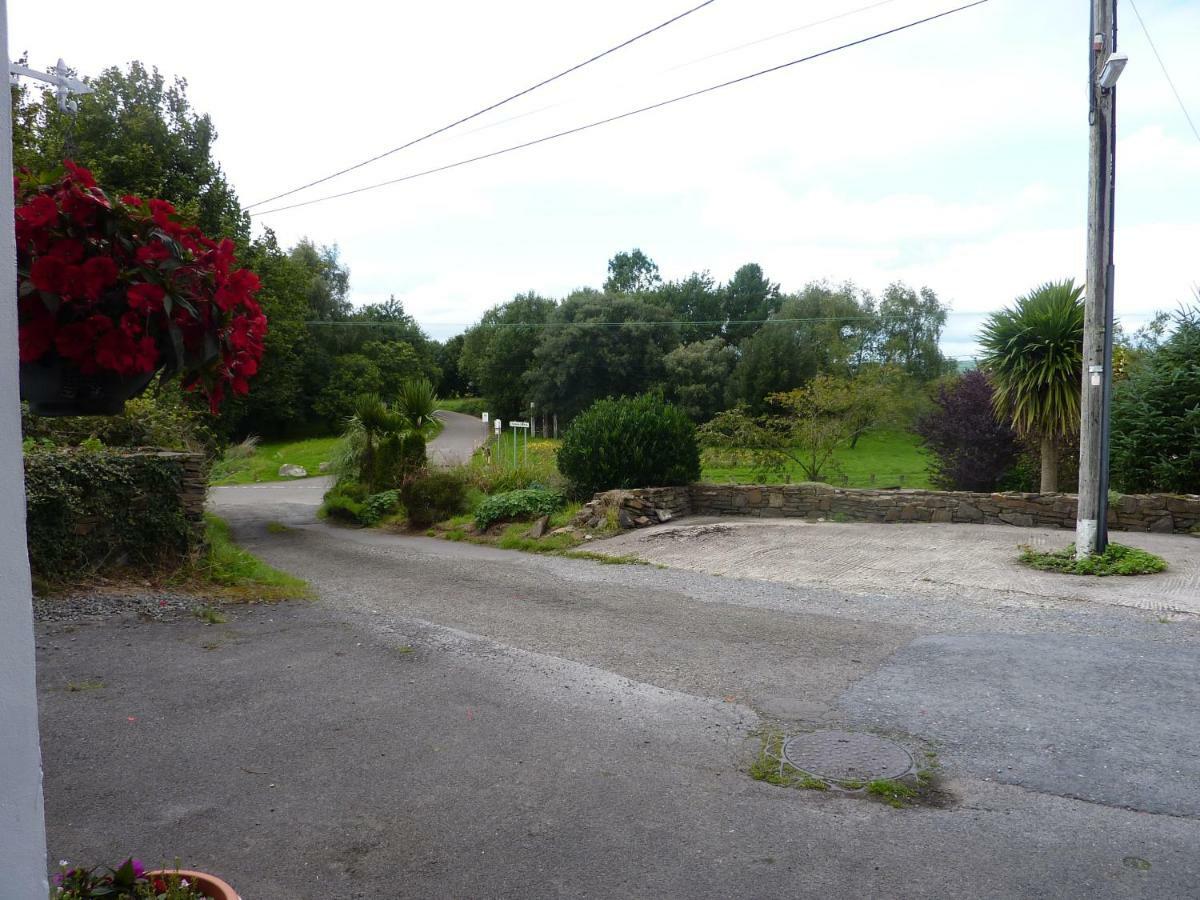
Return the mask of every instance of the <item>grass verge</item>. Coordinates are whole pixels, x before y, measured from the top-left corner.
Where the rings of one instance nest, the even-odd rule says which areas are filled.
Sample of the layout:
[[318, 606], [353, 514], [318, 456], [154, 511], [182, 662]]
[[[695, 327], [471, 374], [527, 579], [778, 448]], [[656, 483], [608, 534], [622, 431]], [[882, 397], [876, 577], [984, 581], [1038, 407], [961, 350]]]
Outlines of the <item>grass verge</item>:
[[1143, 550], [1111, 542], [1103, 553], [1089, 556], [1082, 559], [1075, 559], [1075, 544], [1068, 545], [1065, 549], [1056, 551], [1038, 551], [1027, 545], [1021, 547], [1020, 562], [1035, 569], [1074, 575], [1114, 576], [1127, 576], [1158, 573], [1167, 569], [1167, 563], [1161, 557]]
[[175, 577], [185, 584], [200, 589], [216, 587], [223, 598], [246, 601], [267, 600], [307, 599], [313, 595], [307, 582], [270, 566], [233, 542], [228, 524], [217, 516], [205, 514], [207, 549], [204, 555]]
[[274, 442], [257, 444], [250, 456], [239, 456], [238, 445], [213, 465], [210, 477], [210, 485], [218, 486], [296, 480], [278, 475], [279, 466], [290, 464], [303, 466], [310, 476], [318, 475], [320, 463], [329, 461], [340, 438], [335, 436], [289, 441]]

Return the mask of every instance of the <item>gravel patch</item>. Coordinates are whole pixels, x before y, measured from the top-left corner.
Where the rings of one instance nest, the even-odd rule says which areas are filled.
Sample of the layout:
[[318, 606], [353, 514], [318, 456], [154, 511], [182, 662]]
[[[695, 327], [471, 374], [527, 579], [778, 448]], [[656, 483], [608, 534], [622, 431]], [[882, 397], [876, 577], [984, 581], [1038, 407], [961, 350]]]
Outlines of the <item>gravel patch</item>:
[[173, 591], [149, 588], [140, 590], [121, 590], [99, 589], [82, 592], [34, 598], [33, 607], [35, 622], [67, 622], [125, 617], [154, 621], [172, 621], [193, 616], [195, 609], [208, 603], [205, 598]]

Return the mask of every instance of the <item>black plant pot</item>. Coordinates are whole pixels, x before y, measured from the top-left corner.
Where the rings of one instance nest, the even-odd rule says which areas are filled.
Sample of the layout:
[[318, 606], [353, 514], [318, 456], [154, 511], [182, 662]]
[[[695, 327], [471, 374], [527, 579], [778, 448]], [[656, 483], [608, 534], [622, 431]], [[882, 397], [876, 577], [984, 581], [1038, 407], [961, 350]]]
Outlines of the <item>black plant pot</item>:
[[43, 416], [75, 416], [118, 415], [122, 413], [126, 401], [139, 395], [146, 389], [156, 373], [122, 376], [112, 373], [82, 374], [72, 365], [53, 355], [33, 363], [20, 364], [20, 397], [29, 403], [32, 413]]

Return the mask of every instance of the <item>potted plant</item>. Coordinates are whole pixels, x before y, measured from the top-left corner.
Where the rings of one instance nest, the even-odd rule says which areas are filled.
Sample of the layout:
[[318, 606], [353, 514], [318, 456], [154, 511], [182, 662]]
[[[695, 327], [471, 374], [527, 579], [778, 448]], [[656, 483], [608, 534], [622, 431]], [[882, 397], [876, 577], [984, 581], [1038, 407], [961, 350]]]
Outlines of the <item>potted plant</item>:
[[144, 391], [157, 373], [164, 378], [180, 373], [185, 388], [204, 392], [214, 413], [229, 391], [245, 394], [261, 360], [267, 321], [254, 297], [260, 284], [253, 272], [236, 267], [232, 240], [213, 240], [180, 220], [170, 202], [127, 195], [113, 201], [97, 184], [89, 171], [66, 160], [64, 174], [51, 180], [18, 176], [15, 219], [18, 266], [18, 304], [21, 394], [40, 415], [119, 414], [126, 400]]
[[198, 871], [176, 868], [147, 871], [139, 860], [130, 858], [116, 868], [98, 866], [90, 869], [72, 868], [64, 861], [60, 863], [60, 872], [52, 877], [51, 900], [170, 900], [240, 900], [233, 888], [221, 879]]

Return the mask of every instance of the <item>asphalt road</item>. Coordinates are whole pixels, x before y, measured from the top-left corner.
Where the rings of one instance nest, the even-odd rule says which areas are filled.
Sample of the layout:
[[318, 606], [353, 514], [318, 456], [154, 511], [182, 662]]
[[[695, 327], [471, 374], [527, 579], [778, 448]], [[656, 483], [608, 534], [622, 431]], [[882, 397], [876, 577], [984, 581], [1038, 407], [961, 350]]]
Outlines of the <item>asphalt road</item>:
[[[1039, 608], [887, 592], [873, 596], [644, 566], [606, 565], [326, 526], [311, 519], [320, 486], [296, 483], [216, 489], [211, 500], [246, 545], [274, 564], [312, 580], [319, 601], [234, 609], [225, 625], [114, 623], [42, 627], [39, 644], [50, 852], [54, 858], [100, 859], [135, 850], [151, 860], [176, 858], [225, 874], [247, 898], [506, 897], [1167, 898], [1200, 896], [1200, 675], [1198, 619], [1087, 603]], [[898, 810], [857, 796], [781, 788], [751, 780], [745, 772], [759, 745], [754, 731], [771, 726], [791, 732], [830, 727], [876, 731], [941, 764], [940, 804]]]
[[440, 410], [435, 413], [443, 424], [442, 431], [429, 443], [428, 452], [431, 459], [443, 465], [465, 464], [469, 461], [474, 452], [487, 438], [488, 433], [479, 418], [445, 410]]

